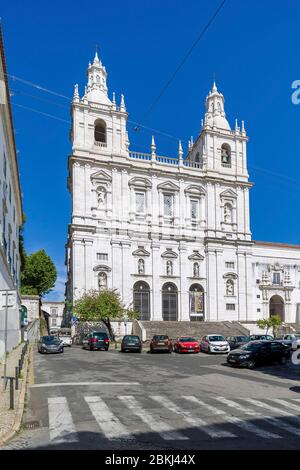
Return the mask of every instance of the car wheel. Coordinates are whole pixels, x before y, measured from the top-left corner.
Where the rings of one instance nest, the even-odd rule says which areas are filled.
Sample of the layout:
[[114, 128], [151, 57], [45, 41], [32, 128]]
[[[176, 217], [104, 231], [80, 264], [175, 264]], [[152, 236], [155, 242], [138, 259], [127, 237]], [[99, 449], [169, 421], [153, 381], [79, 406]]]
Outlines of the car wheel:
[[109, 347], [105, 348], [105, 351], [108, 351], [109, 348], [107, 348]]
[[249, 369], [254, 369], [256, 365], [254, 360], [250, 360], [249, 362], [248, 360], [247, 367]]
[[284, 355], [283, 357], [281, 357], [279, 362], [281, 365], [285, 365], [287, 363], [287, 359]]
[[89, 349], [91, 351], [93, 351], [94, 349], [91, 345]]
[[210, 354], [211, 354], [211, 350], [210, 345], [207, 349], [207, 353]]
[[65, 352], [64, 351], [63, 348], [60, 352], [61, 353]]

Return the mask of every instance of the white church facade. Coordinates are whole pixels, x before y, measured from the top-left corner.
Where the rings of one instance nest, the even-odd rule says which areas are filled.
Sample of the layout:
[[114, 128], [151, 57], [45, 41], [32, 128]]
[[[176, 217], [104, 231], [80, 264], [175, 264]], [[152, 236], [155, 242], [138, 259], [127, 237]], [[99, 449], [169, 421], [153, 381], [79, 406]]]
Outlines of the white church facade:
[[66, 290], [67, 301], [73, 302], [90, 289], [117, 289], [126, 306], [139, 311], [141, 320], [241, 321], [249, 322], [278, 313], [286, 323], [300, 322], [300, 246], [253, 241], [250, 228], [249, 193], [252, 186], [247, 170], [247, 137], [243, 122], [231, 129], [225, 114], [223, 96], [214, 84], [206, 99], [206, 109], [200, 132], [195, 142], [190, 140], [186, 156], [179, 141], [178, 155], [174, 158], [158, 155], [153, 137], [149, 153], [139, 153], [130, 150], [126, 126], [127, 115], [123, 94], [118, 107], [114, 93], [111, 100], [108, 95], [106, 70], [97, 55], [88, 68], [88, 84], [81, 99], [76, 84], [71, 110], [72, 121], [71, 130], [72, 153], [69, 157], [68, 187], [72, 198], [72, 212], [66, 249], [66, 260], [68, 275]]

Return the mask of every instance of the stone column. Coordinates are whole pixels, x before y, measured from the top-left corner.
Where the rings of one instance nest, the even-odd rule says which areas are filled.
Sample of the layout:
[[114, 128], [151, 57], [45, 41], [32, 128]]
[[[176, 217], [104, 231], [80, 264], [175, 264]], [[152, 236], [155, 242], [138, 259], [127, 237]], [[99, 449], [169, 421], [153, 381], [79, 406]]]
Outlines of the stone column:
[[156, 242], [152, 242], [151, 248], [152, 266], [152, 285], [151, 308], [151, 320], [156, 320], [154, 321], [162, 320], [162, 305], [160, 275], [161, 260], [160, 253], [160, 244]]
[[189, 276], [188, 267], [187, 251], [187, 247], [184, 243], [180, 243], [179, 250], [179, 267], [180, 271], [179, 274], [180, 278], [179, 282], [180, 290], [179, 294], [178, 303], [180, 307], [178, 313], [178, 319], [182, 321], [190, 321], [189, 310], [189, 285], [190, 283], [188, 278]]
[[112, 249], [112, 288], [114, 289], [118, 289], [121, 295], [122, 293], [122, 268], [121, 261], [122, 263], [121, 248], [120, 242], [121, 241], [112, 239], [111, 241]]
[[127, 241], [121, 241], [122, 253], [122, 288], [121, 293], [123, 302], [124, 302], [127, 308], [132, 301], [132, 293], [131, 282], [132, 284], [130, 273], [131, 275], [131, 264], [132, 266], [130, 252], [131, 243]]

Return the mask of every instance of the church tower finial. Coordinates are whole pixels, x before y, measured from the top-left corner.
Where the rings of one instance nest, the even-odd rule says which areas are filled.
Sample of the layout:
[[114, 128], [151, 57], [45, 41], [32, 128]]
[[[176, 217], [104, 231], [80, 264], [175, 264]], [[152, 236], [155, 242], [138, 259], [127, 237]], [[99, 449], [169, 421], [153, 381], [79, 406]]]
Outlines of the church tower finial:
[[92, 65], [90, 62], [87, 72], [88, 77], [87, 90], [86, 96], [88, 101], [109, 105], [112, 104], [108, 97], [107, 80], [107, 74], [106, 70], [98, 56], [98, 50], [96, 49], [95, 55]]
[[219, 91], [218, 93], [217, 87], [215, 81], [213, 83], [212, 89], [209, 93], [206, 99], [206, 108], [205, 119], [204, 121], [206, 126], [217, 129], [221, 129], [230, 130], [230, 126], [226, 118], [224, 107], [224, 97]]

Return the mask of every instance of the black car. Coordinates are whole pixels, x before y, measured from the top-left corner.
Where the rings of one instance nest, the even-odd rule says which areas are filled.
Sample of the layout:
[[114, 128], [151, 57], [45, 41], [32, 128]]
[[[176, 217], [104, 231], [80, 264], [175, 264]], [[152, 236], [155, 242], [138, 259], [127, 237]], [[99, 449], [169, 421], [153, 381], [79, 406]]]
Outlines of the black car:
[[240, 335], [238, 336], [231, 336], [226, 338], [227, 342], [229, 343], [230, 349], [231, 350], [239, 348], [251, 340], [249, 336], [244, 336]]
[[46, 354], [57, 353], [63, 353], [64, 351], [64, 345], [62, 341], [56, 336], [51, 335], [53, 336], [44, 336], [40, 338], [38, 345], [38, 350], [41, 354], [46, 353]]
[[229, 353], [227, 357], [227, 363], [233, 366], [246, 367], [253, 370], [257, 365], [270, 364], [273, 362], [278, 362], [281, 364], [285, 364], [290, 356], [290, 352], [288, 347], [281, 343], [276, 341], [270, 341], [267, 340], [263, 341], [252, 341], [237, 349]]
[[122, 340], [121, 347], [121, 352], [131, 351], [135, 351], [136, 352], [141, 353], [142, 349], [142, 343], [139, 336], [135, 335], [125, 335]]

